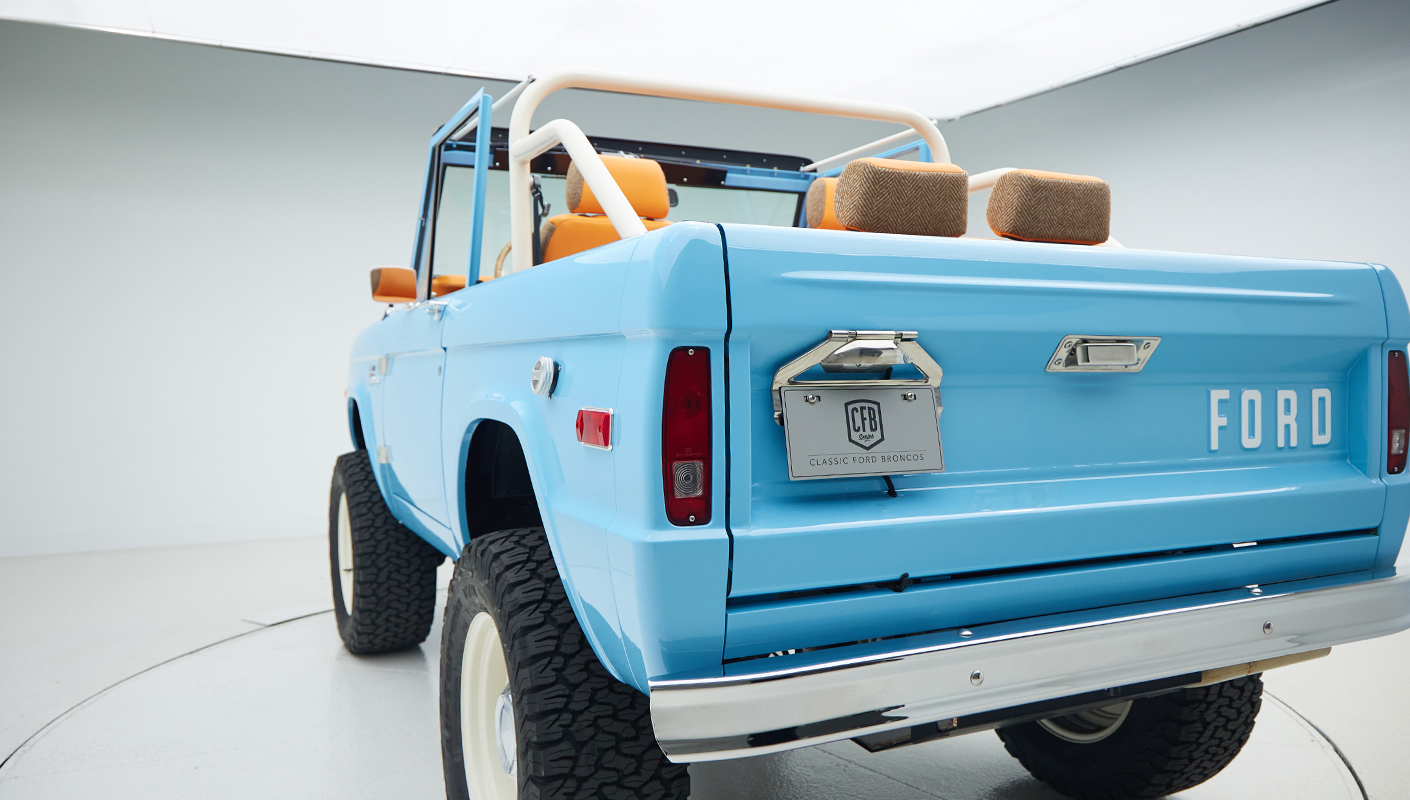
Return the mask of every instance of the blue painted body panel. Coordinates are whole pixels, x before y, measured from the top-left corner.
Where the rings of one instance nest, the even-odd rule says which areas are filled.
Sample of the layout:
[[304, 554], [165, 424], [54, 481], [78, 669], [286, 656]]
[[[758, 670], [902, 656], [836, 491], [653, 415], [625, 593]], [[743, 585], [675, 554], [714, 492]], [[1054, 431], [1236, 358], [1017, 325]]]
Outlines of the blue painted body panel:
[[[1387, 485], [1387, 495], [1381, 531], [1381, 543], [1376, 555], [1376, 567], [1382, 570], [1393, 567], [1401, 549], [1410, 516], [1410, 474], [1385, 475], [1385, 454], [1387, 438], [1386, 417], [1380, 405], [1368, 410], [1376, 434], [1373, 452], [1378, 454], [1377, 469]], [[1373, 265], [1383, 290], [1389, 340], [1382, 346], [1374, 397], [1384, 396], [1386, 354], [1389, 350], [1410, 350], [1410, 306], [1401, 286], [1389, 269], [1380, 265]]]
[[[803, 633], [818, 601], [753, 605], [751, 598], [923, 576], [942, 576], [1363, 529], [1381, 526], [1387, 495], [1383, 473], [1381, 405], [1386, 320], [1378, 272], [1364, 265], [1221, 257], [1009, 242], [958, 240], [728, 225], [732, 304], [731, 366], [735, 385], [750, 387], [747, 401], [735, 395], [732, 440], [734, 553], [728, 657], [891, 634], [940, 612], [898, 595], [857, 603], [858, 622], [816, 642]], [[900, 497], [889, 499], [879, 478], [789, 482], [782, 428], [773, 422], [768, 390], [774, 371], [822, 339], [829, 328], [918, 330], [920, 342], [945, 370], [941, 426], [946, 473], [894, 478]], [[1053, 374], [1043, 368], [1064, 335], [1158, 335], [1164, 338], [1150, 364], [1139, 374]], [[1006, 596], [1002, 604], [983, 586], [968, 595], [952, 586], [945, 602], [973, 616], [956, 624], [974, 624], [1027, 603], [1036, 612], [1055, 603], [1044, 588]], [[1279, 388], [1297, 392], [1301, 436], [1296, 447], [1276, 447], [1273, 397]], [[1261, 447], [1241, 447], [1237, 397], [1247, 388], [1263, 394]], [[1328, 445], [1311, 445], [1309, 421], [1313, 388], [1331, 390], [1333, 438]], [[1220, 450], [1209, 447], [1209, 390], [1230, 389]], [[1160, 571], [1171, 595], [1202, 580], [1196, 559], [1184, 559]], [[1378, 548], [1361, 545], [1339, 552], [1341, 570], [1371, 568]], [[1084, 586], [1103, 597], [1121, 585], [1091, 571]], [[1228, 557], [1254, 564], [1265, 556], [1237, 550]]]
[[382, 344], [387, 360], [387, 373], [383, 378], [384, 399], [382, 424], [395, 479], [390, 492], [412, 510], [416, 518], [413, 524], [422, 533], [433, 532], [435, 539], [445, 541], [448, 517], [440, 443], [441, 384], [445, 353], [440, 344], [440, 321], [422, 308], [395, 310], [382, 320], [383, 336]]
[[[350, 359], [347, 392], [350, 425], [352, 417], [352, 406], [356, 406], [362, 429], [363, 442], [373, 455], [374, 474], [384, 497], [389, 495], [385, 478], [375, 456], [381, 440], [382, 379], [377, 373], [378, 356], [384, 352], [381, 344], [383, 328], [375, 324], [363, 330], [354, 341]], [[357, 446], [357, 436], [350, 430], [350, 438], [353, 446]]]
[[[681, 529], [668, 524], [661, 506], [660, 437], [661, 377], [669, 350], [682, 344], [709, 347], [716, 362], [716, 397], [723, 397], [724, 284], [718, 230], [714, 225], [682, 222], [649, 236], [613, 244], [448, 295], [443, 332], [447, 369], [439, 449], [445, 454], [444, 495], [458, 499], [459, 510], [451, 519], [458, 548], [465, 544], [464, 474], [467, 448], [476, 423], [489, 418], [512, 426], [522, 443], [551, 544], [574, 607], [597, 652], [617, 677], [644, 689], [649, 676], [719, 662], [724, 632], [729, 543], [720, 514], [712, 525]], [[575, 417], [582, 406], [614, 410], [613, 451], [586, 448], [576, 441]], [[560, 377], [552, 398], [532, 395], [529, 378], [533, 362], [545, 355], [560, 363]], [[542, 313], [526, 313], [532, 298], [551, 298]], [[717, 416], [716, 441], [723, 447], [723, 420]], [[723, 472], [717, 472], [715, 494], [723, 495]]]
[[[764, 653], [1328, 575], [1359, 574], [1393, 565], [1410, 513], [1410, 476], [1385, 476], [1385, 354], [1410, 340], [1410, 311], [1390, 271], [1373, 266], [685, 222], [448, 294], [439, 319], [420, 308], [394, 310], [355, 342], [347, 387], [369, 449], [388, 448], [375, 473], [394, 516], [453, 558], [468, 544], [465, 483], [469, 446], [478, 425], [489, 419], [512, 427], [522, 445], [554, 557], [577, 616], [601, 660], [616, 677], [645, 691], [652, 677], [722, 669], [722, 662]], [[941, 428], [947, 472], [894, 478], [899, 497], [889, 498], [877, 477], [790, 482], [768, 389], [775, 371], [835, 329], [918, 330], [920, 343], [943, 367]], [[711, 357], [714, 507], [709, 525], [676, 528], [665, 519], [660, 468], [662, 385], [667, 354], [677, 346], [709, 347]], [[1157, 353], [1139, 374], [1051, 374], [1043, 368], [1062, 337], [1074, 334], [1162, 336]], [[574, 419], [583, 406], [614, 410], [612, 450], [586, 448], [576, 441]], [[736, 168], [725, 185], [803, 191], [813, 176]], [[1244, 389], [1262, 392], [1262, 445], [1242, 447], [1238, 398]], [[1276, 445], [1275, 401], [1279, 389], [1297, 396], [1298, 444]], [[1313, 388], [1331, 392], [1330, 443], [1311, 444]], [[530, 368], [543, 355], [562, 370], [552, 398], [531, 393]], [[1210, 448], [1210, 390], [1229, 390], [1219, 449]], [[904, 574], [927, 580], [900, 593], [880, 586]]]

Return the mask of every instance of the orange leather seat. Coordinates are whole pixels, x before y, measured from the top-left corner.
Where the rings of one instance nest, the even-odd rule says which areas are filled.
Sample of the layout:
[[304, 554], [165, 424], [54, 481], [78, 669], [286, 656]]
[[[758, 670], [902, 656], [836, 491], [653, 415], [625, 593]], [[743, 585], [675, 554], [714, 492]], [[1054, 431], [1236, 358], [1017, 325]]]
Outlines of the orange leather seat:
[[[619, 236], [574, 163], [567, 173], [566, 198], [570, 213], [552, 216], [543, 222], [540, 232], [543, 262], [552, 261], [618, 240]], [[669, 194], [664, 174], [659, 164], [649, 159], [603, 155], [602, 160], [647, 229], [654, 230], [671, 224], [663, 219], [669, 212]]]
[[465, 288], [468, 278], [464, 275], [449, 274], [445, 275], [433, 275], [431, 290], [433, 297], [438, 297]]
[[[543, 261], [548, 262], [616, 241], [620, 238], [607, 216], [589, 216], [564, 214], [551, 217], [544, 222], [541, 234], [543, 241]], [[664, 220], [642, 219], [643, 223], [648, 230], [656, 230], [672, 223]]]

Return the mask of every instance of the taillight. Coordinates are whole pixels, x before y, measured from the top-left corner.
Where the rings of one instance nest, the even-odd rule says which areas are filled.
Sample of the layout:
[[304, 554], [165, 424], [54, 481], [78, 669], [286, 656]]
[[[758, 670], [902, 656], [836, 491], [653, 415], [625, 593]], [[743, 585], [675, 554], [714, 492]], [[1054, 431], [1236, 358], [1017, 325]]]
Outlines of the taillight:
[[1407, 366], [1405, 353], [1401, 351], [1390, 351], [1388, 357], [1388, 379], [1387, 410], [1388, 432], [1387, 471], [1391, 474], [1399, 474], [1405, 470], [1407, 458], [1407, 436], [1410, 436], [1410, 374], [1407, 374]]
[[701, 525], [710, 522], [711, 506], [711, 408], [709, 349], [702, 347], [678, 347], [670, 353], [666, 370], [662, 425], [662, 460], [665, 507], [669, 521], [677, 525]]

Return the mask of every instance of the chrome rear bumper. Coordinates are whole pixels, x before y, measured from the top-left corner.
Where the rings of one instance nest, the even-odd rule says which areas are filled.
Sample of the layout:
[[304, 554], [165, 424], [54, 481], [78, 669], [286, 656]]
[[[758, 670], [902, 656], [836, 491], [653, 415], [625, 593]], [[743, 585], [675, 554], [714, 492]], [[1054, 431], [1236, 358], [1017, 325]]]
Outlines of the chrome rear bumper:
[[966, 717], [1315, 650], [1410, 629], [1410, 575], [1381, 577], [1365, 572], [1023, 620], [733, 663], [712, 674], [671, 675], [651, 682], [651, 705], [656, 738], [673, 762], [711, 761], [763, 754]]

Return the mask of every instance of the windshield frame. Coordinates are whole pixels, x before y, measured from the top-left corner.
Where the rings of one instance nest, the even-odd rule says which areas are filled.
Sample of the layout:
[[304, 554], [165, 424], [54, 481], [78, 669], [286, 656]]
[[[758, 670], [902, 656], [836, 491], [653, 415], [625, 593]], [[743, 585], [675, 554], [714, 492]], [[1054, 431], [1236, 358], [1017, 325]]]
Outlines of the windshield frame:
[[[679, 185], [792, 193], [798, 196], [793, 227], [805, 227], [805, 195], [817, 175], [799, 170], [812, 161], [802, 157], [752, 151], [743, 151], [604, 137], [588, 136], [589, 141], [599, 154], [637, 156], [651, 159], [661, 164], [668, 185]], [[559, 144], [530, 161], [530, 174], [549, 176], [566, 176], [571, 160], [565, 148]], [[506, 172], [509, 168], [508, 128], [495, 127], [490, 130], [490, 170]], [[471, 141], [448, 141], [443, 146], [442, 164], [471, 166], [477, 145]]]

